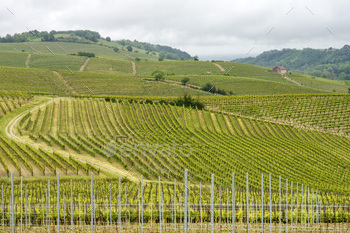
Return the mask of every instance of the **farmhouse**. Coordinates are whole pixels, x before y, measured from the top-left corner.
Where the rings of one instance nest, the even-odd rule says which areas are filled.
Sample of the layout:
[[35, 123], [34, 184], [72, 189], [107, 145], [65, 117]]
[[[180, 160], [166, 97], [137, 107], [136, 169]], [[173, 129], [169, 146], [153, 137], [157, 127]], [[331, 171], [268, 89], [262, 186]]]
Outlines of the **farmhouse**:
[[275, 73], [279, 73], [279, 74], [283, 75], [287, 74], [287, 69], [285, 67], [281, 66], [275, 66], [277, 67], [273, 68], [273, 72]]

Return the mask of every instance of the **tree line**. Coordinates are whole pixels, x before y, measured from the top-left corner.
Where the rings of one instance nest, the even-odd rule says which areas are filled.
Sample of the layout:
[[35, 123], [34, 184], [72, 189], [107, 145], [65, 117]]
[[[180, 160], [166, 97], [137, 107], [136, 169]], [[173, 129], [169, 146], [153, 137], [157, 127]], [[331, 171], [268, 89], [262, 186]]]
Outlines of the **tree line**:
[[56, 41], [75, 42], [86, 43], [97, 42], [101, 37], [99, 33], [94, 31], [86, 30], [75, 30], [61, 31], [57, 31], [53, 30], [49, 32], [48, 31], [44, 31], [32, 30], [32, 31], [20, 33], [16, 33], [13, 35], [8, 34], [4, 37], [0, 37], [0, 43], [15, 43], [26, 42], [30, 41], [34, 39], [40, 39], [43, 41]]
[[325, 49], [316, 49], [306, 48], [301, 50], [293, 49], [272, 50], [264, 52], [256, 57], [251, 57], [232, 60], [235, 62], [245, 63], [263, 66], [271, 68], [278, 66], [284, 66], [289, 70], [306, 74], [331, 79], [346, 80], [350, 80], [350, 62], [349, 58], [350, 54], [350, 46], [346, 45], [340, 49], [331, 48]]

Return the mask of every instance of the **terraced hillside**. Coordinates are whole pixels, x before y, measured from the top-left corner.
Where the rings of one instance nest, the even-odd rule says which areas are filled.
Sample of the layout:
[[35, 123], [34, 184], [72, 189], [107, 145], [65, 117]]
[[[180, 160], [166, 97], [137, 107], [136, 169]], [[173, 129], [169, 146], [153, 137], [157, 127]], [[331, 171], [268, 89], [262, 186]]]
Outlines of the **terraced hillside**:
[[136, 177], [141, 173], [148, 179], [156, 179], [159, 175], [170, 180], [182, 178], [184, 169], [188, 168], [193, 176], [193, 181], [210, 182], [210, 174], [216, 174], [217, 183], [224, 186], [230, 186], [229, 178], [232, 171], [236, 172], [238, 186], [245, 186], [245, 173], [250, 172], [252, 179], [252, 187], [259, 188], [260, 183], [259, 177], [261, 173], [270, 174], [280, 174], [284, 177], [323, 190], [346, 191], [347, 187], [342, 184], [350, 179], [347, 172], [349, 165], [350, 140], [346, 138], [318, 132], [296, 129], [289, 126], [193, 109], [189, 109], [162, 104], [146, 104], [122, 101], [114, 103], [93, 99], [61, 99], [42, 107], [37, 111], [32, 111], [30, 116], [19, 126], [23, 139], [66, 155], [70, 154], [75, 158], [104, 166], [113, 167], [123, 173], [129, 170]]
[[239, 115], [286, 124], [299, 128], [315, 130], [350, 137], [350, 125], [349, 118], [350, 110], [349, 106], [350, 100], [350, 95], [346, 94], [305, 94], [303, 95], [291, 95], [257, 96], [226, 97], [216, 98], [205, 98], [208, 107], [211, 108], [228, 112]]
[[[35, 53], [44, 54], [44, 53], [51, 54], [51, 53], [58, 54], [71, 54], [81, 52], [90, 52], [94, 53], [98, 56], [102, 56], [114, 58], [135, 60], [136, 57], [149, 60], [157, 60], [159, 53], [155, 53], [155, 55], [150, 54], [146, 54], [146, 51], [138, 48], [133, 48], [133, 52], [128, 52], [125, 46], [115, 43], [113, 43], [113, 47], [107, 45], [101, 44], [103, 43], [95, 44], [74, 43], [70, 42], [26, 42], [24, 43], [0, 43], [0, 51], [21, 52]], [[118, 47], [120, 51], [116, 52], [113, 49], [113, 48], [114, 47]]]
[[[187, 77], [191, 80], [187, 83], [194, 85], [202, 87], [208, 83], [214, 86], [218, 89], [222, 89], [235, 95], [259, 95], [278, 94], [317, 93], [321, 93], [325, 91], [315, 89], [298, 86], [293, 83], [288, 81], [284, 82], [280, 76], [281, 81], [268, 81], [267, 78], [252, 78], [231, 76], [215, 75], [187, 75], [185, 76], [168, 76], [167, 79], [179, 82], [185, 77]], [[271, 80], [277, 79], [276, 77]]]
[[18, 92], [14, 92], [0, 91], [0, 118], [10, 112], [17, 108], [21, 107], [26, 104], [26, 102], [30, 100], [32, 97], [32, 95], [24, 93]]
[[194, 96], [207, 95], [212, 95], [202, 91], [186, 87], [179, 84], [173, 84], [162, 82], [156, 82], [138, 78], [131, 75], [124, 74], [120, 75], [99, 73], [87, 72], [65, 71], [54, 71], [43, 69], [34, 69], [7, 67], [0, 67], [0, 90], [13, 91], [20, 91], [38, 93], [55, 94], [61, 96], [70, 96], [78, 94], [101, 95], [123, 95], [146, 96], [180, 96], [186, 94], [190, 94]]

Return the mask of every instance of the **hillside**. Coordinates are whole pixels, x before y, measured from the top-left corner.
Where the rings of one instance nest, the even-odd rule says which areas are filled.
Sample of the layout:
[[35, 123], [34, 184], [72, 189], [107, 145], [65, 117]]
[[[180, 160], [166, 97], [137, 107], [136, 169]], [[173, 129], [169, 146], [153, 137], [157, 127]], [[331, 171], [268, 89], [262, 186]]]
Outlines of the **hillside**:
[[332, 48], [326, 49], [316, 49], [306, 48], [301, 50], [293, 49], [273, 50], [264, 52], [258, 56], [238, 59], [235, 59], [234, 62], [246, 63], [251, 64], [272, 68], [276, 66], [283, 66], [288, 69], [286, 70], [303, 73], [309, 75], [331, 79], [344, 80], [350, 80], [350, 64], [349, 57], [350, 53], [349, 46], [345, 45], [342, 49], [337, 49]]
[[[284, 94], [330, 92], [344, 93], [348, 92], [348, 86], [344, 83], [321, 78], [293, 73], [288, 76], [303, 85], [297, 85], [266, 68], [258, 66], [228, 62], [184, 61], [132, 61], [125, 59], [106, 56], [89, 58], [84, 56], [79, 56], [67, 54], [58, 54], [44, 53], [47, 49], [45, 44], [54, 42], [32, 42], [41, 44], [36, 50], [43, 49], [43, 53], [14, 52], [0, 51], [0, 66], [6, 66], [1, 69], [0, 78], [2, 90], [14, 90], [55, 93], [59, 95], [86, 94], [91, 91], [86, 88], [87, 84], [94, 93], [109, 95], [148, 95], [161, 96], [165, 95], [178, 96], [187, 93], [194, 95], [205, 95], [206, 91], [198, 90], [208, 84], [226, 92], [226, 94], [236, 95], [255, 94]], [[165, 80], [161, 82], [153, 82], [152, 73], [157, 70], [164, 72]], [[99, 45], [87, 44], [77, 44], [86, 47], [86, 52]], [[185, 77], [189, 78], [188, 85], [181, 85], [181, 81]], [[56, 49], [62, 51], [55, 42]], [[78, 51], [84, 49], [73, 47]], [[42, 83], [39, 87], [35, 83]]]
[[[252, 177], [258, 177], [261, 173], [283, 174], [284, 177], [324, 190], [345, 191], [346, 187], [342, 185], [349, 177], [343, 175], [343, 170], [340, 166], [347, 167], [348, 161], [339, 158], [348, 157], [350, 140], [342, 137], [311, 131], [298, 129], [288, 126], [251, 119], [215, 113], [208, 111], [193, 110], [189, 112], [186, 108], [172, 106], [165, 104], [148, 104], [126, 101], [120, 101], [116, 103], [109, 102], [99, 99], [57, 99], [30, 111], [30, 115], [23, 115], [24, 120], [18, 119], [20, 123], [14, 125], [14, 132], [17, 137], [29, 142], [31, 146], [51, 149], [65, 157], [69, 155], [73, 158], [79, 160], [87, 160], [94, 164], [125, 172], [134, 166], [133, 175], [142, 174], [148, 179], [156, 179], [159, 175], [170, 180], [175, 178], [180, 179], [184, 169], [188, 168], [193, 175], [192, 180], [198, 182], [208, 182], [212, 173], [216, 174], [218, 184], [225, 186], [230, 186], [230, 174], [233, 169], [237, 177], [237, 185], [244, 186], [245, 172], [249, 171]], [[40, 176], [42, 172], [39, 167], [31, 162], [35, 176]], [[4, 163], [8, 166], [10, 170], [14, 170], [9, 158], [5, 157]], [[251, 186], [259, 188], [259, 180], [251, 179]], [[336, 179], [330, 179], [325, 171], [333, 171]], [[61, 170], [66, 167], [55, 161], [54, 166]], [[172, 143], [174, 148], [170, 150], [160, 147]], [[21, 168], [22, 174], [28, 174], [27, 168]], [[120, 135], [127, 138], [115, 140]], [[160, 146], [156, 148], [149, 147], [155, 144]], [[42, 151], [40, 156], [49, 156]], [[179, 156], [172, 156], [168, 153], [175, 153]], [[1, 144], [6, 145], [6, 140], [2, 140]], [[49, 168], [49, 163], [41, 165]], [[265, 160], [274, 161], [266, 164]], [[51, 174], [48, 168], [46, 175]], [[47, 157], [48, 162], [53, 158]], [[325, 159], [329, 163], [322, 163]]]
[[154, 45], [149, 43], [126, 40], [118, 40], [114, 41], [109, 37], [104, 38], [97, 32], [87, 30], [63, 31], [57, 31], [53, 30], [49, 32], [33, 30], [33, 31], [12, 35], [8, 35], [4, 37], [0, 37], [0, 51], [18, 51], [27, 52], [50, 53], [65, 53], [92, 52], [99, 56], [105, 56], [128, 59], [133, 59], [138, 58], [146, 60], [158, 60], [158, 58], [162, 58], [172, 60], [192, 60], [192, 57], [188, 53], [169, 46], [159, 45]]
[[349, 109], [348, 105], [350, 101], [350, 95], [346, 94], [300, 94], [296, 95], [277, 95], [255, 96], [243, 96], [234, 98], [224, 97], [219, 98], [207, 97], [201, 99], [210, 109], [228, 112], [235, 115], [274, 122], [285, 124], [298, 128], [311, 130], [330, 133], [342, 136], [350, 137]]

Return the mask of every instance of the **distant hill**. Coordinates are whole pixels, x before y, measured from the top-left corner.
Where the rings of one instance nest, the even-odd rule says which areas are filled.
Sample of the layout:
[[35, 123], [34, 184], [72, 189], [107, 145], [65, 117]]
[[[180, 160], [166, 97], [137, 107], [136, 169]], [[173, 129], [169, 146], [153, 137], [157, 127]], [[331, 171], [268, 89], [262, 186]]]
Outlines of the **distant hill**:
[[232, 60], [235, 62], [251, 64], [263, 66], [271, 68], [280, 65], [284, 66], [289, 70], [315, 76], [331, 79], [346, 80], [350, 80], [350, 46], [346, 45], [340, 49], [329, 48], [327, 49], [316, 49], [306, 48], [301, 50], [293, 49], [273, 50], [264, 52], [256, 57], [251, 57]]
[[45, 31], [41, 31], [33, 30], [33, 31], [14, 34], [15, 35], [9, 35], [9, 34], [4, 37], [0, 37], [0, 43], [6, 43], [10, 44], [12, 43], [35, 42], [65, 42], [85, 44], [95, 44], [107, 47], [114, 50], [116, 53], [120, 50], [128, 52], [132, 52], [136, 53], [141, 52], [138, 50], [145, 50], [144, 54], [156, 56], [164, 59], [173, 60], [192, 60], [193, 58], [188, 53], [172, 47], [163, 45], [154, 45], [150, 43], [126, 40], [122, 40], [112, 41], [110, 37], [103, 38], [98, 32], [87, 30], [77, 30], [57, 31], [53, 30], [49, 32]]

